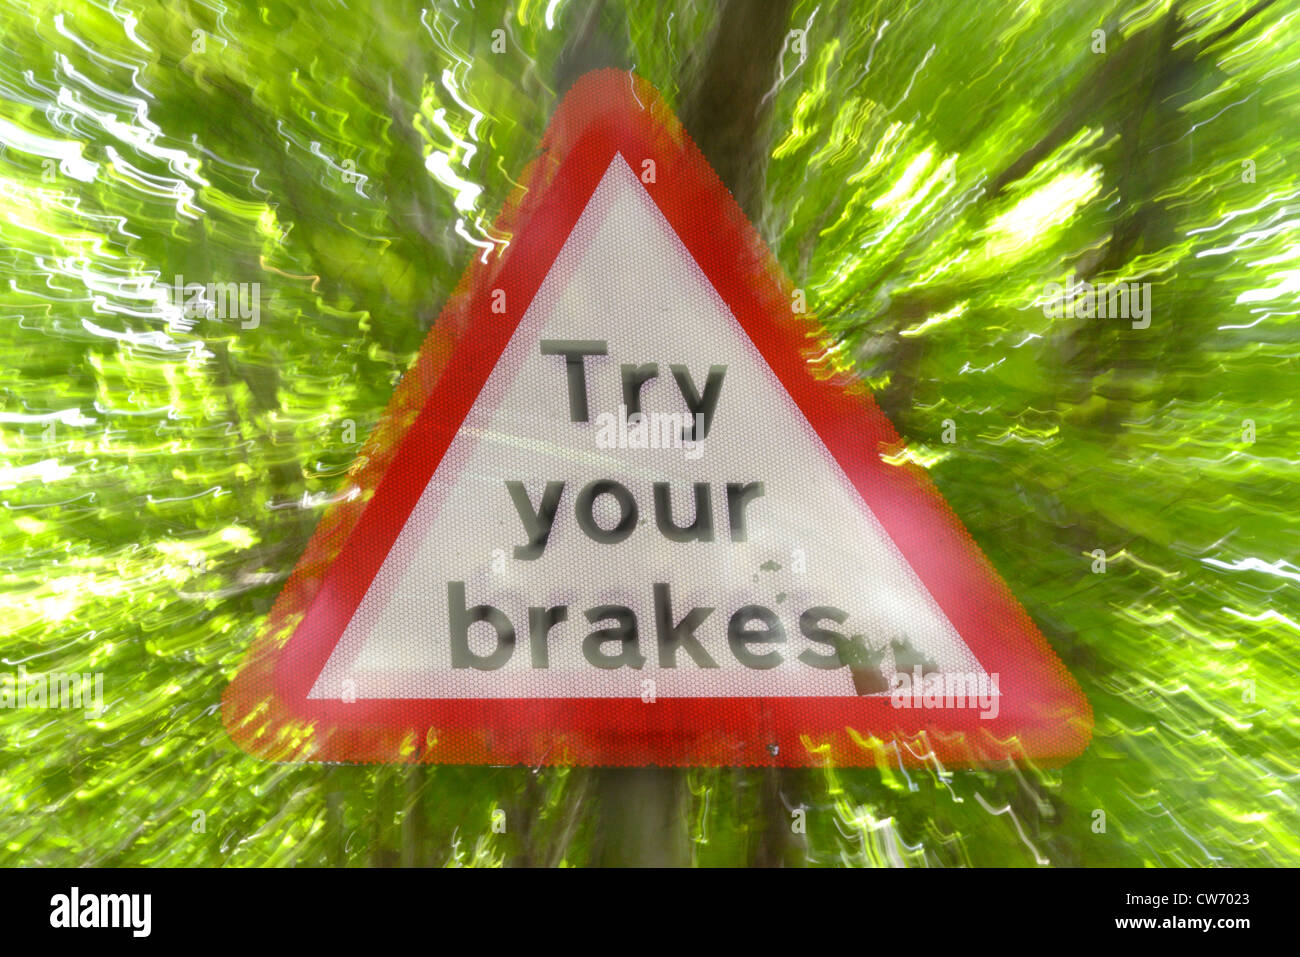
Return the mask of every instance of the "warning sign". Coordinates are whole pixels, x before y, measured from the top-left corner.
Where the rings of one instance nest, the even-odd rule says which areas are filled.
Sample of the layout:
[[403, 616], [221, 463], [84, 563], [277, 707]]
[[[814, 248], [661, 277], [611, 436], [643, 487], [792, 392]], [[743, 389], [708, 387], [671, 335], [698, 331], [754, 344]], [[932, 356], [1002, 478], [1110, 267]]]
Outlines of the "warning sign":
[[505, 252], [472, 265], [397, 392], [348, 490], [318, 530], [224, 701], [224, 718], [234, 740], [251, 753], [280, 760], [639, 765], [845, 764], [1067, 760], [1087, 745], [1092, 716], [1077, 686], [924, 474], [898, 456], [900, 440], [865, 390], [827, 362], [824, 339], [760, 239], [652, 87], [624, 72], [600, 71], [580, 80], [558, 110], [521, 192], [501, 217]]

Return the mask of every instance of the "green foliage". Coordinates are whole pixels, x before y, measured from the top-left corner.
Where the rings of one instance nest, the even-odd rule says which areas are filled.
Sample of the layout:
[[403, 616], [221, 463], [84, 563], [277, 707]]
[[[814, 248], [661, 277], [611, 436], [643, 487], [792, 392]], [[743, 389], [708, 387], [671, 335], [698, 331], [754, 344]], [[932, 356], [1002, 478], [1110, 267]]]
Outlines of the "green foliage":
[[[602, 771], [276, 766], [242, 755], [226, 738], [217, 711], [222, 689], [466, 263], [509, 240], [490, 225], [534, 149], [567, 79], [610, 61], [635, 69], [681, 106], [696, 87], [720, 17], [710, 2], [406, 4], [0, 2], [0, 562], [6, 670], [105, 672], [106, 711], [96, 719], [74, 711], [0, 711], [3, 864], [551, 864], [618, 859]], [[1292, 2], [803, 2], [795, 8], [770, 91], [760, 229], [835, 336], [837, 355], [868, 378], [910, 446], [1084, 687], [1098, 719], [1092, 748], [1065, 769], [902, 770], [890, 753], [871, 771], [681, 771], [676, 815], [695, 863], [1248, 865], [1297, 864], [1295, 680], [1299, 523], [1290, 492], [1296, 461], [1297, 168], [1299, 13]], [[1152, 283], [1152, 324], [1044, 315], [1045, 287], [1072, 277]], [[260, 320], [178, 319], [163, 287], [186, 281], [260, 283]], [[790, 808], [807, 808], [807, 833], [792, 832]]]

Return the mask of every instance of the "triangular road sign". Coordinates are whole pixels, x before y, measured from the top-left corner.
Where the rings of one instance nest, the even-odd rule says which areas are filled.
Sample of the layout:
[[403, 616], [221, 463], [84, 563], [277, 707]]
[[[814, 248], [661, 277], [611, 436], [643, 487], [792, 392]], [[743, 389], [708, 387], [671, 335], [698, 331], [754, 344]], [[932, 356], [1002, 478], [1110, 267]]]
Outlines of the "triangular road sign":
[[824, 338], [755, 231], [654, 89], [632, 75], [612, 70], [588, 74], [568, 92], [497, 232], [510, 242], [469, 269], [399, 387], [342, 500], [326, 515], [224, 699], [224, 723], [244, 750], [276, 760], [519, 764], [656, 765], [975, 764], [1021, 759], [1060, 764], [1087, 746], [1092, 714], [1080, 690], [920, 468], [900, 458], [901, 440], [863, 387], [827, 361]]

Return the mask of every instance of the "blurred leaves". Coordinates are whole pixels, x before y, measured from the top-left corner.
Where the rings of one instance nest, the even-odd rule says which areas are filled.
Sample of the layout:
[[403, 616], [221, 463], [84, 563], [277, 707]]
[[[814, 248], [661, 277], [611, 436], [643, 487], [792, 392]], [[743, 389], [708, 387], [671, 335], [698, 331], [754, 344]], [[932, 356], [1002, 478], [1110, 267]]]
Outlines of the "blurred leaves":
[[[709, 768], [683, 772], [678, 821], [695, 863], [1243, 865], [1296, 863], [1297, 516], [1291, 493], [1296, 457], [1300, 82], [1300, 12], [1292, 2], [922, 2], [798, 3], [747, 28], [777, 51], [760, 122], [738, 138], [718, 127], [715, 160], [761, 183], [747, 204], [784, 266], [834, 334], [838, 354], [860, 370], [963, 520], [1083, 685], [1098, 718], [1092, 749], [1065, 769], [904, 770], [879, 746], [880, 769], [768, 773]], [[275, 766], [242, 755], [227, 741], [216, 711], [224, 685], [466, 263], [508, 243], [490, 224], [534, 150], [562, 88], [585, 69], [616, 62], [645, 76], [709, 131], [727, 111], [715, 58], [742, 48], [723, 7], [697, 2], [345, 3], [0, 3], [0, 527], [5, 669], [104, 671], [108, 711], [94, 721], [77, 712], [0, 711], [5, 864], [579, 864], [617, 859], [590, 770]], [[1067, 278], [1152, 283], [1153, 322], [1046, 317], [1043, 289]], [[260, 324], [182, 316], [168, 296], [175, 280], [260, 284]], [[789, 829], [796, 807], [807, 809], [806, 834]]]

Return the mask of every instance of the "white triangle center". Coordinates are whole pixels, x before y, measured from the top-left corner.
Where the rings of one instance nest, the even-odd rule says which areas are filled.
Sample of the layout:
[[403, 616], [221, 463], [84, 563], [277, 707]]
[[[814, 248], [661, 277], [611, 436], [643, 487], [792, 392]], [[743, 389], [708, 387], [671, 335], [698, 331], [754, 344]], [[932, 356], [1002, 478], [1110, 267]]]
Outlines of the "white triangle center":
[[[868, 692], [846, 666], [820, 667], [834, 647], [808, 635], [814, 626], [855, 638], [887, 687], [899, 661], [907, 671], [922, 661], [942, 672], [983, 675], [977, 660], [834, 460], [621, 155], [609, 167], [311, 691], [310, 698], [531, 698], [656, 697], [849, 696]], [[641, 390], [646, 413], [686, 413], [688, 406], [669, 366], [683, 364], [702, 393], [711, 365], [726, 365], [715, 414], [700, 448], [609, 447], [623, 395], [619, 366], [658, 363], [659, 374]], [[627, 539], [615, 544], [594, 542], [578, 521], [580, 491], [591, 482], [609, 479], [628, 489], [639, 516]], [[506, 483], [522, 482], [535, 509], [549, 480], [565, 482], [545, 549], [533, 561], [514, 557], [514, 549], [530, 539]], [[670, 541], [656, 525], [653, 484], [668, 482], [676, 525], [689, 525], [695, 511], [694, 483], [709, 483], [713, 541]], [[565, 358], [541, 353], [541, 340], [604, 340], [609, 354], [584, 359], [589, 421], [572, 422]], [[500, 651], [498, 630], [486, 620], [467, 625], [463, 644], [489, 671], [454, 659], [455, 626], [449, 582], [464, 583], [465, 605], [497, 608], [516, 634], [512, 652]], [[688, 639], [664, 651], [654, 585], [667, 586], [673, 626], [697, 608], [710, 608]], [[587, 612], [599, 606], [623, 606], [635, 616], [637, 641], [583, 642], [592, 631], [617, 625], [613, 619], [588, 621]], [[733, 541], [726, 485], [762, 481], [763, 491], [742, 508], [745, 541]], [[544, 642], [530, 632], [530, 610], [566, 606], [568, 617], [547, 630]], [[733, 614], [750, 604], [764, 607], [772, 617], [745, 617], [746, 629], [767, 641], [728, 636]], [[613, 497], [595, 498], [595, 522], [610, 530], [621, 517]], [[822, 617], [801, 628], [805, 611], [837, 608], [844, 622]], [[598, 667], [621, 653], [623, 662], [645, 659], [641, 667]], [[662, 666], [670, 652], [677, 667]]]

